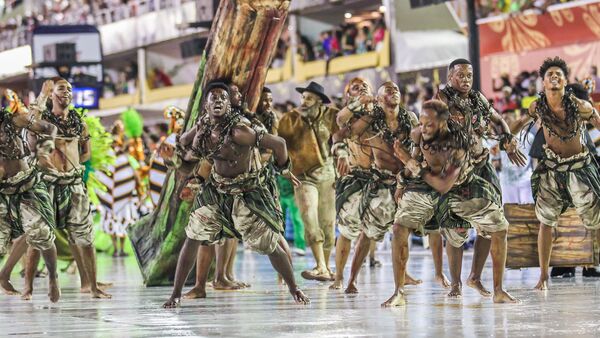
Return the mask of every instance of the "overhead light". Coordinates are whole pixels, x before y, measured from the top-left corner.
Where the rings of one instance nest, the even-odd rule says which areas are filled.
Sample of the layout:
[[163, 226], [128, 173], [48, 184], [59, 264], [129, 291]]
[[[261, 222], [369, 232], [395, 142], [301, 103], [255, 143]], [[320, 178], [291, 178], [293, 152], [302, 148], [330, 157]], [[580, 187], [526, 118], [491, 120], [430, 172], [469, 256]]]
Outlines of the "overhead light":
[[382, 4], [379, 8], [379, 12], [384, 13], [386, 12], [386, 7], [383, 5]]
[[350, 12], [346, 12], [344, 15], [345, 18], [348, 19], [352, 18], [352, 14]]

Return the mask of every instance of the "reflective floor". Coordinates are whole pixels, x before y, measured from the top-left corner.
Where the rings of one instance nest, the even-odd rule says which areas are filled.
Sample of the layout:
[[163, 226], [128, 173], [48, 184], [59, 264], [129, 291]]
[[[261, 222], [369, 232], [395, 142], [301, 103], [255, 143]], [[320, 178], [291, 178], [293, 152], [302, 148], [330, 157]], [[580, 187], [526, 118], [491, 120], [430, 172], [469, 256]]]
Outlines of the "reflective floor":
[[[243, 251], [238, 254], [237, 269], [239, 278], [252, 284], [252, 288], [244, 291], [216, 291], [209, 289], [207, 299], [185, 301], [181, 309], [165, 310], [160, 307], [170, 293], [170, 288], [146, 288], [142, 286], [141, 276], [134, 258], [116, 259], [106, 256], [99, 256], [99, 280], [112, 282], [116, 285], [109, 290], [113, 295], [113, 300], [92, 300], [87, 296], [78, 293], [78, 277], [62, 273], [61, 280], [63, 295], [60, 303], [53, 305], [47, 299], [46, 279], [37, 279], [33, 302], [25, 302], [16, 297], [0, 296], [0, 336], [53, 337], [153, 337], [182, 336], [259, 337], [287, 337], [292, 336], [319, 337], [409, 336], [414, 337], [480, 337], [489, 336], [512, 337], [600, 336], [600, 281], [582, 277], [579, 269], [576, 278], [567, 280], [553, 280], [550, 291], [540, 292], [531, 290], [537, 280], [538, 269], [506, 272], [506, 284], [509, 291], [523, 301], [521, 305], [496, 305], [488, 298], [483, 298], [467, 287], [462, 299], [446, 299], [445, 291], [432, 281], [432, 260], [427, 252], [415, 248], [411, 257], [409, 271], [425, 281], [422, 285], [407, 287], [408, 303], [405, 308], [383, 309], [379, 306], [393, 291], [392, 269], [389, 251], [378, 252], [378, 257], [383, 263], [382, 268], [364, 268], [359, 281], [359, 295], [347, 296], [340, 291], [330, 291], [327, 284], [300, 280], [301, 287], [313, 299], [310, 306], [295, 306], [286, 290], [279, 285], [266, 257]], [[307, 257], [295, 257], [295, 267], [298, 278], [301, 270], [311, 267], [311, 259]], [[488, 264], [484, 273], [486, 287], [491, 287], [491, 268]], [[466, 253], [463, 271], [465, 277], [471, 264], [471, 253]], [[22, 279], [15, 273], [12, 277], [17, 288], [22, 288]]]

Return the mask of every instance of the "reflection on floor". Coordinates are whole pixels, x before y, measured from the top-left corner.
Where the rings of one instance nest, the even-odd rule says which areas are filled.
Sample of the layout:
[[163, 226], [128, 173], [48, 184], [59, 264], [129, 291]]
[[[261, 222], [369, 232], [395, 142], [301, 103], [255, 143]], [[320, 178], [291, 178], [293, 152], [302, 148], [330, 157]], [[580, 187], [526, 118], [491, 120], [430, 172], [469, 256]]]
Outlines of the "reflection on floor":
[[[433, 264], [428, 252], [415, 249], [411, 256], [409, 272], [425, 281], [419, 286], [407, 287], [408, 304], [405, 308], [383, 309], [379, 306], [394, 291], [390, 252], [379, 252], [378, 256], [384, 266], [377, 268], [364, 268], [359, 281], [359, 295], [347, 296], [340, 291], [330, 291], [327, 284], [300, 280], [302, 288], [312, 299], [311, 306], [298, 306], [293, 304], [285, 289], [279, 286], [267, 258], [253, 253], [240, 252], [237, 262], [238, 277], [252, 284], [252, 288], [244, 291], [208, 291], [208, 299], [185, 301], [181, 309], [165, 310], [160, 307], [170, 294], [171, 288], [144, 288], [135, 258], [117, 258], [99, 256], [99, 280], [112, 282], [116, 285], [109, 290], [114, 295], [112, 300], [92, 300], [78, 293], [78, 277], [71, 275], [60, 275], [63, 295], [60, 303], [53, 305], [47, 299], [46, 279], [37, 279], [33, 302], [25, 302], [16, 297], [0, 296], [0, 335], [76, 337], [159, 337], [170, 336], [283, 337], [301, 335], [307, 337], [336, 336], [405, 336], [423, 337], [544, 336], [548, 337], [581, 335], [600, 336], [600, 281], [581, 277], [580, 271], [575, 279], [553, 281], [550, 290], [544, 293], [531, 290], [537, 280], [539, 270], [507, 271], [506, 284], [509, 291], [523, 301], [521, 305], [494, 305], [490, 298], [483, 298], [469, 288], [465, 288], [463, 299], [446, 299], [445, 291], [432, 281]], [[296, 272], [312, 267], [310, 257], [295, 258]], [[491, 267], [488, 262], [484, 275], [485, 286], [491, 288]], [[465, 278], [471, 265], [471, 255], [466, 253], [463, 271]], [[17, 288], [22, 288], [22, 280], [14, 273], [13, 278]]]

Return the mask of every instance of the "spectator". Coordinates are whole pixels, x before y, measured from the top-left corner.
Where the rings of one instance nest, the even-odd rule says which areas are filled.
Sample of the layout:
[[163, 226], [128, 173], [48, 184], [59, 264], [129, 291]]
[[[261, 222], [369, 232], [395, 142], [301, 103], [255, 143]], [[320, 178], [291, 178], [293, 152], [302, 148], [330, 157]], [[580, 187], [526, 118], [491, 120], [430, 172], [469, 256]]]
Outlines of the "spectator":
[[330, 32], [326, 31], [322, 32], [321, 31], [320, 40], [320, 48], [319, 57], [322, 58], [328, 59], [331, 57], [332, 53], [331, 45], [332, 39]]
[[310, 41], [305, 35], [301, 35], [300, 33], [297, 33], [298, 45], [298, 50], [304, 62], [311, 61], [315, 60], [315, 54], [312, 45]]
[[492, 79], [492, 88], [494, 92], [500, 92], [503, 88], [507, 86], [512, 87], [509, 76], [507, 73], [503, 73], [500, 78], [501, 83], [498, 87], [497, 83], [497, 79], [495, 78]]
[[[533, 203], [532, 191], [530, 182], [533, 166], [531, 162], [531, 158], [527, 156], [528, 160], [526, 165], [523, 168], [512, 163], [505, 152], [500, 152], [500, 168], [499, 177], [502, 190], [503, 203], [511, 203], [524, 204]], [[523, 154], [528, 154], [535, 135], [525, 127], [519, 136], [519, 140], [522, 140], [521, 145]], [[502, 114], [503, 119], [510, 125], [516, 120], [516, 112], [512, 109], [507, 109]]]
[[385, 22], [383, 19], [379, 19], [376, 24], [375, 27], [373, 34], [373, 44], [375, 48], [376, 51], [380, 51], [383, 46], [386, 30]]
[[497, 98], [494, 104], [495, 108], [501, 113], [508, 110], [515, 110], [519, 108], [519, 106], [517, 102], [516, 97], [513, 93], [513, 89], [509, 86], [506, 86], [502, 88], [503, 97]]
[[343, 55], [348, 55], [355, 54], [356, 52], [356, 39], [357, 31], [355, 27], [353, 26], [347, 26], [343, 31], [342, 41], [342, 45]]
[[371, 42], [369, 39], [369, 27], [365, 26], [359, 30], [355, 41], [356, 43], [356, 53], [359, 54], [365, 53], [372, 49], [371, 48], [370, 46]]
[[157, 88], [168, 87], [173, 85], [171, 80], [169, 76], [161, 69], [157, 67], [153, 67], [153, 83], [153, 88]]
[[536, 86], [535, 82], [531, 81], [530, 81], [527, 95], [522, 98], [521, 101], [521, 107], [522, 111], [524, 111], [528, 109], [532, 102], [534, 102], [537, 98], [537, 93]]

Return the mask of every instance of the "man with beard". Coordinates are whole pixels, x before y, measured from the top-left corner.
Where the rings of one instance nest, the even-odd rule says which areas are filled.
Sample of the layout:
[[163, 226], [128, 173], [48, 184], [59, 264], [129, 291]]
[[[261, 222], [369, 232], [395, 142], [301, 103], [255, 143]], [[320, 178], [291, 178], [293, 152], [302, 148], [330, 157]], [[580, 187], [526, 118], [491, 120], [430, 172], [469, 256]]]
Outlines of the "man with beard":
[[[400, 91], [396, 84], [388, 80], [378, 90], [375, 104], [372, 109], [358, 119], [350, 127], [350, 134], [362, 140], [363, 145], [370, 148], [372, 157], [369, 169], [363, 169], [355, 170], [350, 174], [343, 177], [342, 182], [338, 187], [344, 186], [338, 197], [345, 194], [349, 195], [341, 208], [344, 212], [343, 216], [347, 216], [351, 209], [361, 225], [351, 269], [351, 273], [346, 293], [357, 293], [356, 279], [369, 250], [370, 242], [382, 240], [392, 225], [396, 208], [395, 196], [396, 176], [403, 167], [403, 163], [394, 154], [394, 144], [398, 145], [395, 152], [402, 153], [405, 161], [409, 161], [412, 144], [410, 137], [411, 129], [417, 125], [417, 119], [415, 114], [400, 107]], [[359, 195], [361, 199], [356, 199], [354, 195]], [[359, 180], [364, 182], [356, 184]]]
[[600, 130], [600, 117], [598, 113], [588, 101], [578, 99], [571, 90], [565, 90], [568, 77], [568, 67], [564, 60], [557, 57], [546, 59], [540, 67], [540, 75], [543, 80], [544, 91], [540, 93], [540, 98], [530, 105], [528, 114], [524, 114], [513, 126], [513, 130], [520, 130], [531, 121], [540, 120], [546, 142], [543, 157], [534, 171], [531, 181], [536, 215], [541, 224], [538, 236], [538, 247], [540, 270], [540, 277], [535, 289], [547, 290], [549, 262], [552, 248], [552, 231], [558, 224], [559, 216], [569, 207], [574, 207], [587, 230], [600, 230], [600, 175], [598, 167], [588, 148], [584, 145], [583, 138], [587, 121]]
[[[22, 239], [17, 239], [13, 247], [13, 253], [7, 261], [5, 267], [0, 274], [0, 288], [9, 295], [19, 294], [10, 282], [10, 273], [15, 264], [24, 253], [28, 245], [42, 253], [49, 273], [49, 300], [54, 303], [60, 299], [60, 291], [57, 279], [57, 251], [54, 243], [55, 237], [53, 231], [55, 225], [51, 200], [46, 188], [39, 176], [38, 168], [30, 166], [27, 161], [30, 153], [25, 141], [21, 136], [23, 128], [37, 134], [39, 139], [37, 154], [38, 164], [53, 168], [50, 157], [55, 145], [56, 126], [41, 120], [23, 106], [18, 97], [12, 91], [7, 94], [11, 106], [0, 109], [0, 127], [2, 131], [0, 135], [0, 254], [4, 254], [12, 238], [24, 234]], [[47, 82], [44, 86], [47, 91], [50, 86]], [[23, 299], [30, 299], [30, 294]]]
[[[48, 163], [41, 163], [41, 175], [47, 186], [54, 206], [54, 211], [57, 228], [66, 230], [69, 236], [69, 242], [80, 274], [82, 292], [90, 292], [93, 298], [110, 298], [111, 296], [100, 289], [96, 279], [96, 260], [94, 242], [94, 229], [87, 192], [83, 180], [84, 168], [82, 164], [89, 159], [90, 155], [89, 135], [86, 124], [75, 110], [71, 108], [72, 94], [71, 84], [63, 78], [55, 78], [46, 109], [40, 114], [43, 120], [54, 125], [57, 129], [56, 146], [51, 155]], [[38, 135], [30, 134], [30, 144], [36, 146], [45, 140]], [[29, 254], [28, 263], [32, 266], [37, 266], [37, 257], [33, 254]], [[32, 277], [25, 289], [24, 296], [31, 294], [31, 287]], [[47, 102], [37, 102], [43, 106]]]
[[[301, 304], [306, 304], [310, 301], [296, 285], [290, 260], [285, 251], [279, 244], [283, 229], [283, 220], [276, 206], [277, 202], [263, 183], [264, 175], [251, 163], [255, 148], [265, 148], [273, 151], [274, 161], [277, 170], [295, 184], [300, 184], [290, 170], [290, 161], [284, 140], [263, 131], [254, 131], [240, 115], [231, 111], [229, 88], [225, 83], [212, 81], [204, 90], [206, 94], [204, 108], [207, 112], [198, 122], [194, 139], [189, 150], [196, 159], [207, 159], [213, 163], [210, 175], [202, 185], [200, 193], [196, 197], [193, 211], [186, 229], [187, 237], [179, 256], [173, 293], [163, 307], [168, 308], [179, 306], [182, 289], [188, 274], [194, 263], [199, 246], [213, 245], [221, 241], [224, 236], [242, 238], [257, 252], [268, 255], [273, 266], [283, 277], [295, 301]], [[164, 158], [173, 158], [175, 154], [173, 147], [163, 147], [161, 151]], [[185, 161], [192, 160], [186, 151]], [[180, 140], [181, 145], [188, 143]], [[199, 268], [208, 266], [201, 264]]]
[[[470, 134], [474, 142], [470, 149], [470, 157], [475, 166], [474, 173], [491, 183], [501, 200], [501, 187], [496, 172], [489, 159], [489, 150], [483, 146], [483, 139], [490, 136], [490, 128], [494, 127], [500, 130], [499, 137], [500, 148], [506, 151], [510, 160], [520, 166], [526, 165], [526, 157], [517, 149], [518, 144], [505, 121], [489, 104], [486, 98], [479, 92], [472, 89], [473, 81], [473, 71], [470, 61], [463, 59], [456, 59], [449, 65], [448, 85], [438, 93], [438, 98], [448, 105], [451, 114], [450, 118], [464, 128], [466, 133]], [[442, 231], [449, 228], [454, 229], [453, 233], [461, 235], [462, 241], [457, 236], [456, 241], [446, 247], [452, 282], [449, 297], [461, 297], [462, 293], [461, 271], [463, 250], [462, 246], [468, 239], [468, 230], [469, 224], [451, 213], [446, 213], [440, 218]], [[467, 281], [467, 285], [475, 289], [483, 296], [487, 297], [492, 294], [481, 284], [481, 274], [490, 249], [491, 242], [489, 237], [478, 236], [475, 244], [473, 261], [470, 275]]]
[[266, 128], [267, 132], [273, 135], [277, 135], [278, 125], [279, 127], [279, 122], [273, 110], [273, 100], [272, 91], [267, 87], [263, 87], [262, 93], [256, 113], [256, 116], [261, 123]]
[[333, 159], [330, 152], [329, 141], [332, 134], [337, 130], [335, 120], [337, 109], [325, 105], [331, 102], [321, 85], [311, 81], [306, 88], [299, 87], [295, 90], [302, 95], [300, 107], [284, 114], [279, 124], [279, 135], [286, 140], [290, 154], [293, 172], [303, 184], [294, 191], [296, 203], [299, 209], [305, 228], [305, 237], [307, 244], [312, 250], [316, 265], [314, 269], [302, 272], [302, 277], [311, 280], [326, 281], [331, 280], [332, 274], [329, 264], [330, 256], [334, 243], [335, 236], [334, 232], [335, 210], [334, 206], [335, 194], [333, 186], [335, 181], [335, 174], [333, 166]]
[[[362, 248], [370, 242], [363, 233], [369, 222], [371, 226], [371, 237], [379, 237], [380, 232], [375, 236], [375, 227], [386, 228], [386, 224], [393, 222], [393, 212], [388, 207], [395, 208], [394, 195], [389, 201], [382, 203], [378, 197], [373, 202], [381, 205], [381, 210], [375, 211], [369, 198], [371, 190], [381, 190], [382, 198], [386, 199], [392, 181], [382, 174], [381, 169], [391, 167], [397, 173], [400, 163], [391, 164], [385, 156], [386, 149], [393, 153], [379, 137], [373, 137], [374, 134], [384, 133], [390, 129], [385, 117], [391, 116], [392, 129], [401, 131], [409, 125], [400, 126], [394, 119], [400, 116], [404, 124], [411, 124], [410, 115], [405, 111], [400, 114], [400, 104], [399, 91], [394, 84], [389, 82], [383, 85], [379, 91], [380, 105], [385, 100], [384, 95], [388, 92], [388, 105], [384, 108], [375, 104], [376, 100], [371, 94], [371, 86], [363, 78], [354, 78], [347, 84], [345, 92], [348, 104], [338, 115], [337, 122], [341, 130], [334, 135], [334, 143], [332, 150], [337, 159], [337, 167], [340, 177], [336, 185], [336, 205], [339, 234], [336, 245], [336, 279], [329, 289], [340, 289], [343, 285], [343, 271], [349, 255], [352, 241], [361, 238], [359, 242]], [[365, 257], [361, 258], [357, 249], [352, 266], [352, 275], [346, 293], [356, 293], [357, 289], [354, 282]], [[418, 284], [422, 282], [407, 275], [408, 284]], [[375, 147], [382, 147], [380, 151], [375, 159], [374, 151]], [[376, 120], [375, 130], [369, 125]], [[376, 167], [377, 161], [385, 167]], [[397, 100], [390, 98], [396, 95], [398, 96]]]
[[[393, 253], [394, 275], [396, 287], [393, 295], [381, 306], [405, 306], [404, 279], [408, 257], [408, 236], [411, 230], [422, 228], [434, 215], [438, 218], [443, 215], [435, 215], [438, 202], [448, 205], [450, 212], [477, 229], [480, 234], [492, 236], [492, 254], [494, 278], [494, 302], [498, 303], [518, 301], [504, 291], [502, 285], [506, 254], [506, 242], [508, 223], [503, 214], [502, 205], [494, 188], [490, 183], [473, 173], [473, 167], [469, 158], [472, 136], [465, 132], [461, 126], [449, 119], [450, 113], [447, 106], [440, 100], [425, 101], [419, 120], [419, 128], [413, 130], [412, 137], [422, 159], [419, 172], [403, 176], [409, 178], [398, 207], [393, 228]], [[443, 229], [447, 241], [453, 246], [457, 236], [460, 240], [463, 236], [453, 228]]]

